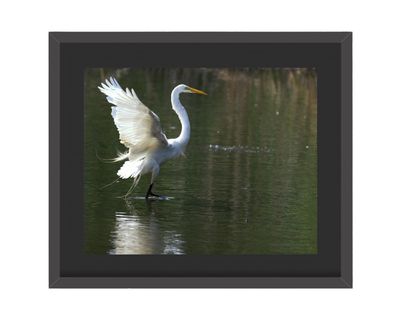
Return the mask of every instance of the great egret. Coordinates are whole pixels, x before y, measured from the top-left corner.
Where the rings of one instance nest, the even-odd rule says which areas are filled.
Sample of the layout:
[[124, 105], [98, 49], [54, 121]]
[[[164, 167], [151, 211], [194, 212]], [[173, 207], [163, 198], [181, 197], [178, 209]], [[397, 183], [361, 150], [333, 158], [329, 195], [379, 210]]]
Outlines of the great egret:
[[118, 177], [123, 179], [134, 178], [133, 183], [126, 196], [130, 193], [133, 188], [138, 184], [141, 176], [147, 173], [151, 173], [151, 182], [146, 194], [146, 200], [149, 196], [162, 197], [151, 192], [155, 180], [159, 173], [160, 165], [167, 160], [183, 155], [190, 138], [190, 124], [187, 112], [181, 103], [179, 97], [181, 93], [191, 93], [207, 95], [205, 92], [195, 89], [183, 84], [176, 86], [171, 93], [171, 100], [172, 108], [176, 113], [180, 121], [182, 126], [180, 135], [174, 139], [168, 139], [162, 130], [159, 117], [142, 103], [138, 98], [133, 89], [129, 90], [128, 88], [124, 91], [116, 80], [112, 77], [101, 84], [100, 91], [106, 95], [108, 102], [112, 104], [112, 116], [119, 133], [120, 142], [128, 148], [126, 152], [118, 155], [113, 161], [121, 161], [126, 160], [117, 173]]

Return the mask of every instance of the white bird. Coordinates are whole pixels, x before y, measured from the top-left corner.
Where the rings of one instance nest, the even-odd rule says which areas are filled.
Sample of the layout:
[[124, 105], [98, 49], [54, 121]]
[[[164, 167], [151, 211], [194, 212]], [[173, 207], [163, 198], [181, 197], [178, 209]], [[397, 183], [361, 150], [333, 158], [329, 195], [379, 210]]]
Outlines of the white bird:
[[162, 197], [151, 192], [155, 180], [159, 173], [161, 164], [170, 159], [175, 158], [183, 154], [190, 138], [190, 124], [188, 114], [179, 99], [180, 93], [191, 93], [207, 95], [205, 92], [195, 89], [183, 84], [176, 86], [171, 93], [171, 100], [172, 108], [176, 113], [181, 123], [182, 128], [179, 136], [174, 139], [168, 139], [162, 130], [159, 117], [140, 101], [133, 89], [129, 90], [128, 88], [124, 91], [116, 80], [112, 77], [101, 84], [100, 91], [106, 95], [108, 102], [112, 104], [112, 116], [119, 133], [120, 142], [128, 148], [126, 152], [118, 155], [113, 161], [121, 161], [126, 160], [117, 173], [118, 177], [124, 179], [133, 178], [133, 183], [126, 196], [130, 193], [133, 188], [138, 184], [141, 176], [147, 173], [151, 173], [151, 180], [150, 185], [146, 194], [146, 200], [149, 196]]

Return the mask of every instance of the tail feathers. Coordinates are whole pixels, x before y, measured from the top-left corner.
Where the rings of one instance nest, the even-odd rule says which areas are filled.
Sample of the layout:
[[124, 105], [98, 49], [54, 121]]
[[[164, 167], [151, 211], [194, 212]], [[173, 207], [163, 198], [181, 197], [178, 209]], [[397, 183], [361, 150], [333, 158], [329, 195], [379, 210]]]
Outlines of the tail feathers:
[[142, 158], [137, 160], [131, 161], [125, 161], [125, 162], [122, 166], [117, 173], [118, 176], [123, 179], [134, 178], [135, 186], [139, 182], [140, 176], [141, 175], [144, 163], [144, 157]]
[[123, 152], [117, 152], [117, 157], [109, 159], [105, 159], [100, 157], [97, 153], [97, 151], [96, 150], [96, 155], [98, 159], [104, 162], [108, 163], [112, 163], [122, 161], [129, 158], [129, 151]]
[[129, 151], [125, 151], [127, 152], [118, 152], [117, 158], [116, 156], [113, 160], [112, 158], [113, 162], [118, 162], [123, 160], [128, 159], [129, 155]]

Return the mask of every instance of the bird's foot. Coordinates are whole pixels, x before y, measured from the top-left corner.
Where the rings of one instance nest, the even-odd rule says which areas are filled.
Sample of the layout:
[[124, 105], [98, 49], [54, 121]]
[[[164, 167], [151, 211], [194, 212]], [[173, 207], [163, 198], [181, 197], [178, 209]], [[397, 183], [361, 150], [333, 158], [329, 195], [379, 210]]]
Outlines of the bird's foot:
[[154, 197], [159, 198], [164, 196], [162, 196], [157, 194], [151, 193], [150, 193], [145, 197], [149, 198], [150, 197]]
[[156, 194], [152, 192], [148, 192], [146, 195], [146, 199], [153, 198], [162, 198], [163, 196]]
[[145, 197], [146, 200], [169, 200], [170, 198], [166, 196], [156, 194], [152, 192], [153, 182], [149, 187]]
[[146, 200], [169, 200], [170, 198], [170, 197], [162, 195], [160, 195], [152, 193], [148, 193], [146, 196]]

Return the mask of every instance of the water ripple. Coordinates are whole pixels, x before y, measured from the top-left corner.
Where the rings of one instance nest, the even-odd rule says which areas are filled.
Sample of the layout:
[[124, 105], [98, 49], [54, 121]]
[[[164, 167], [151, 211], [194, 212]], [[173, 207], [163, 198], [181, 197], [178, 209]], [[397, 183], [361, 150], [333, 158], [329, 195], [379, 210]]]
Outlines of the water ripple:
[[245, 146], [240, 145], [238, 146], [224, 146], [216, 144], [210, 144], [209, 146], [209, 150], [215, 151], [217, 152], [221, 151], [222, 152], [233, 152], [254, 153], [269, 153], [271, 149], [265, 146], [263, 147]]

